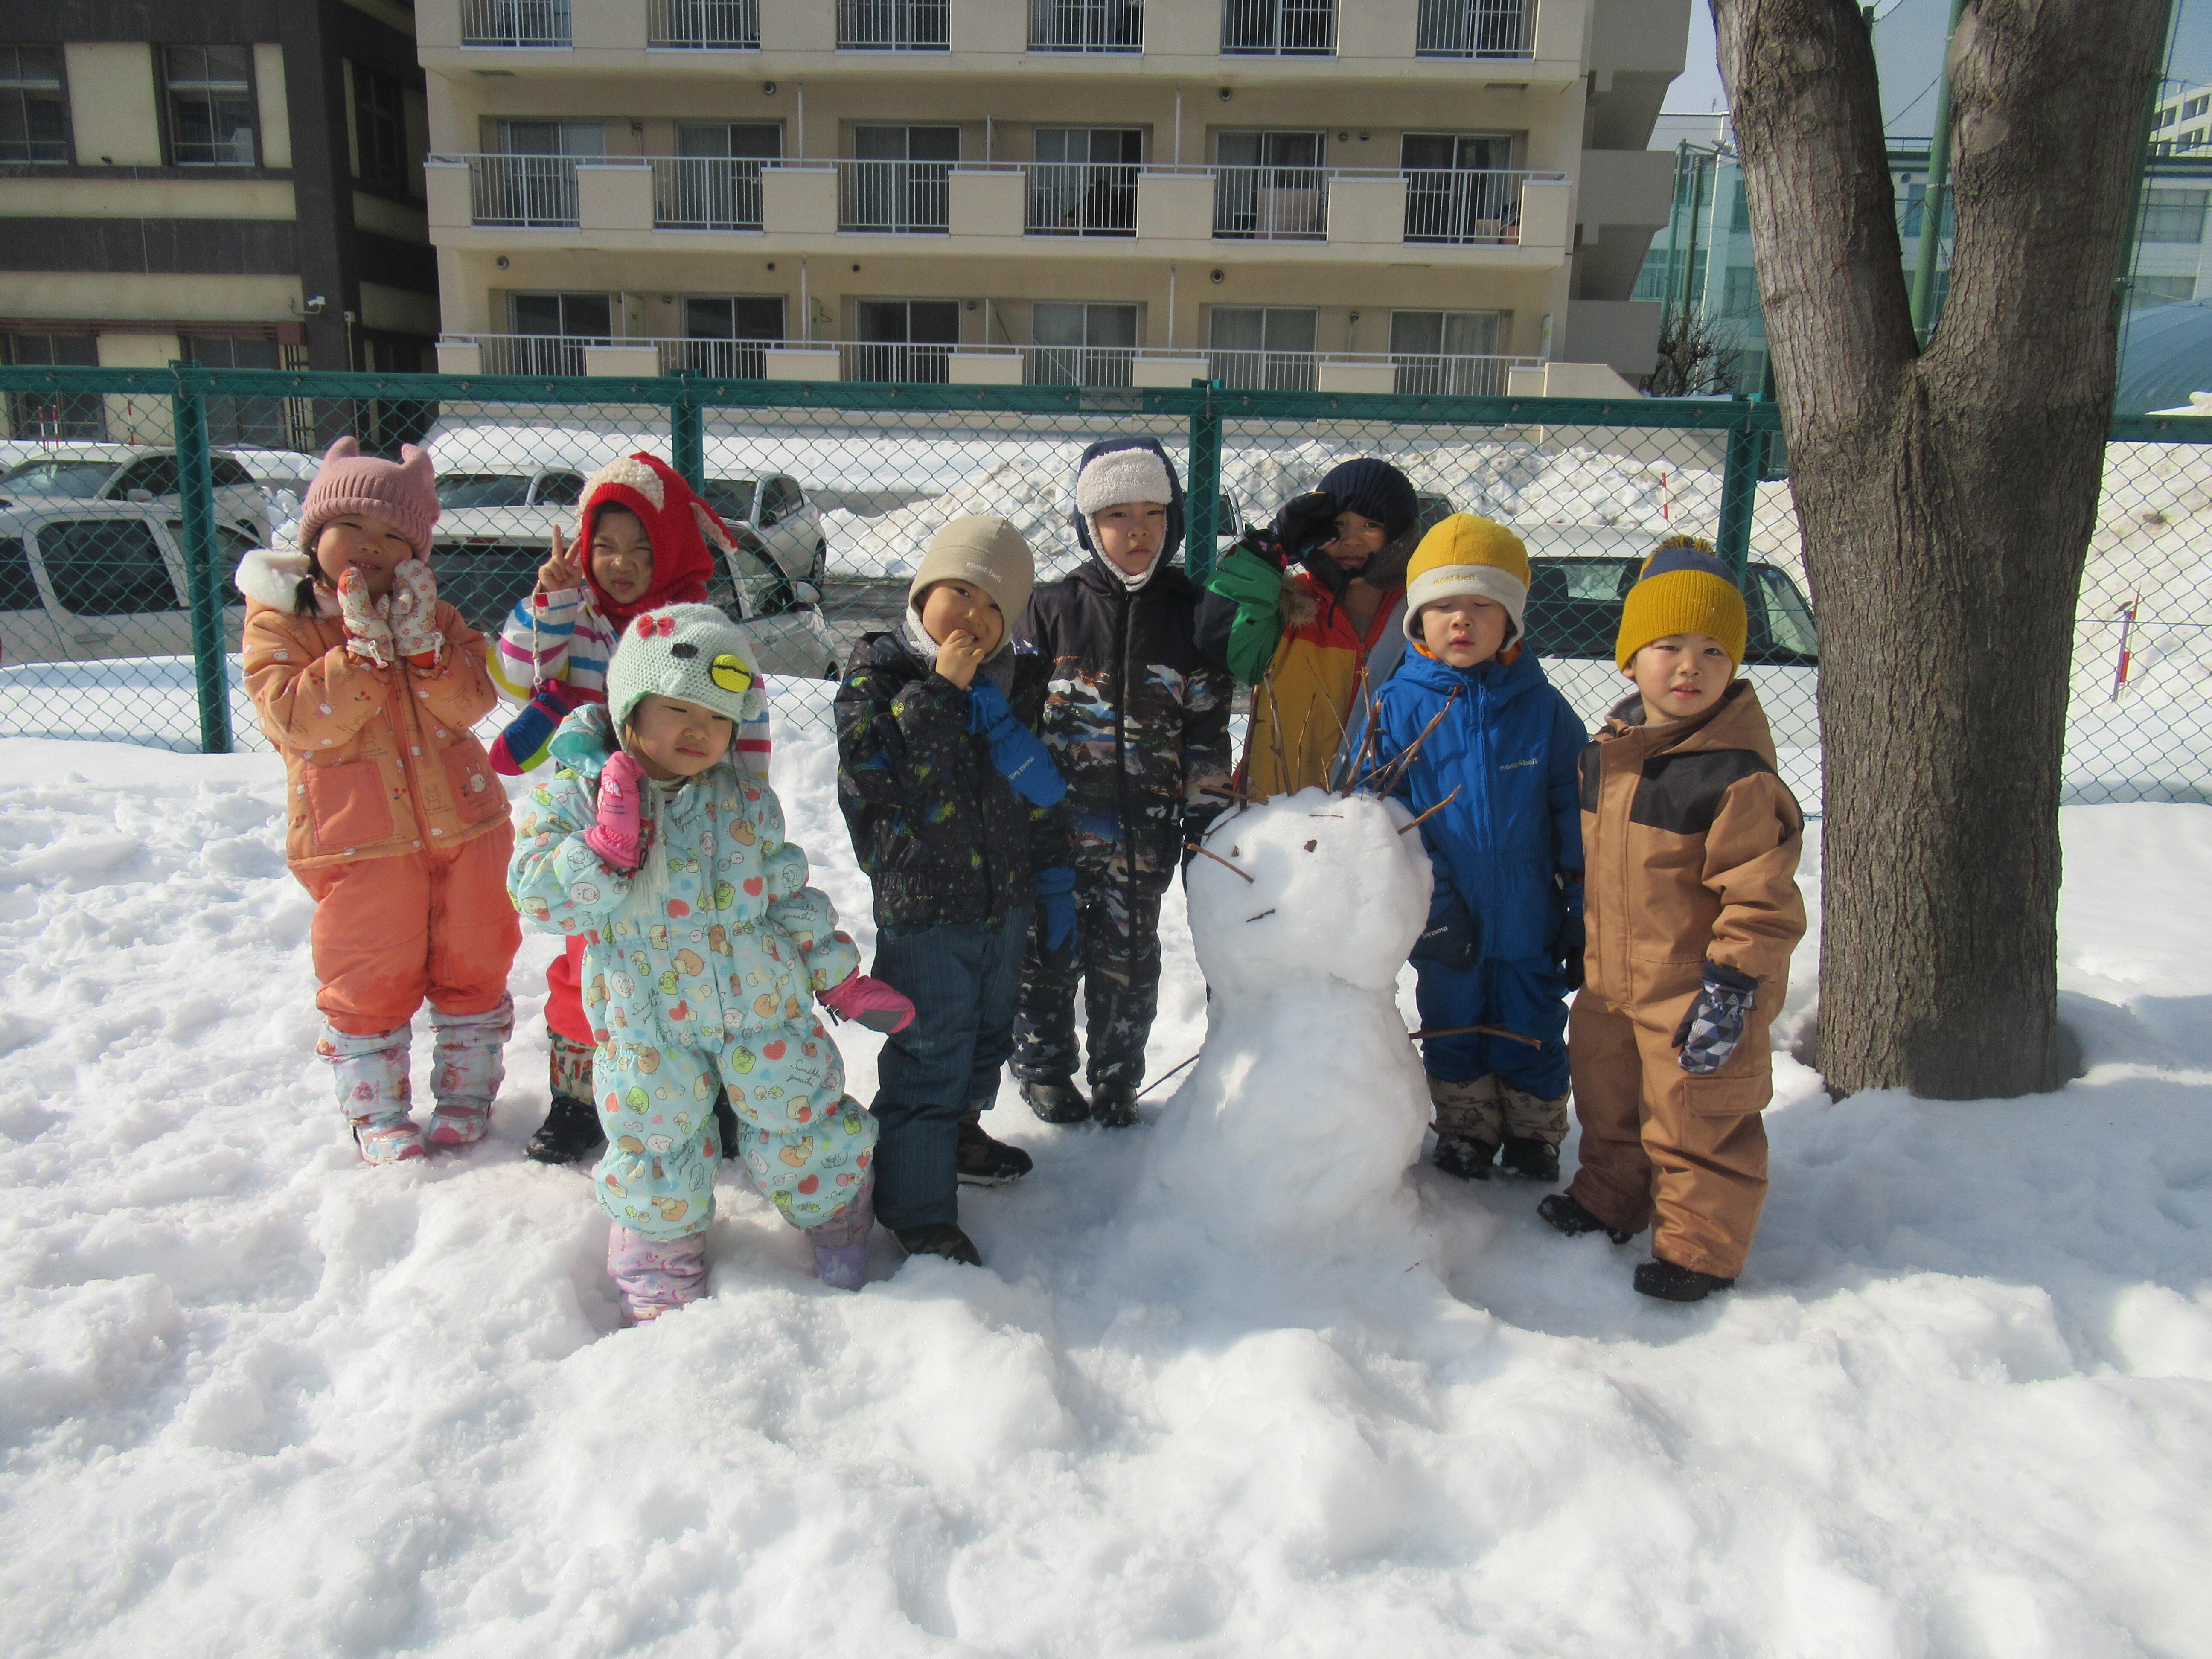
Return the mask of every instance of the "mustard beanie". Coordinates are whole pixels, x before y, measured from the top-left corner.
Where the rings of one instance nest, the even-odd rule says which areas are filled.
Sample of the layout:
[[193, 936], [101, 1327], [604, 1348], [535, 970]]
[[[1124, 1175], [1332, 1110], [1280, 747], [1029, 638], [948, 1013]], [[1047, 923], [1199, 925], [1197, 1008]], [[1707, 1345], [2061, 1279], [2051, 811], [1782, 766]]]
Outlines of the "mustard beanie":
[[1002, 518], [965, 516], [949, 520], [933, 536], [909, 586], [908, 605], [916, 609], [927, 588], [938, 582], [958, 579], [981, 588], [1000, 609], [1009, 640], [1029, 601], [1034, 580], [1034, 562], [1027, 543], [1012, 524]]
[[1732, 665], [1741, 665], [1747, 644], [1747, 620], [1745, 601], [1727, 566], [1714, 555], [1711, 544], [1686, 536], [1664, 539], [1644, 562], [1624, 605], [1616, 650], [1617, 665], [1626, 672], [1637, 652], [1654, 641], [1686, 633], [1707, 635], [1728, 649]]
[[1453, 597], [1473, 594], [1495, 601], [1507, 611], [1512, 627], [1509, 639], [1520, 637], [1531, 572], [1525, 547], [1516, 534], [1492, 520], [1466, 513], [1444, 517], [1424, 535], [1407, 565], [1404, 631], [1409, 641], [1421, 639], [1419, 615], [1424, 605]]

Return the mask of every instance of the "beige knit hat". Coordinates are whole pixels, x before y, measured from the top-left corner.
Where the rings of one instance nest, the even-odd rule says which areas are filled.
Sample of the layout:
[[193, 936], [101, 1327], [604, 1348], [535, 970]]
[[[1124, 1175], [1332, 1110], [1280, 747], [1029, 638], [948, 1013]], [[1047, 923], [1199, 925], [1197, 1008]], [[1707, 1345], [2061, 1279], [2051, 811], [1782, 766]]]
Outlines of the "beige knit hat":
[[908, 607], [918, 609], [923, 593], [933, 583], [959, 580], [981, 587], [1000, 606], [1009, 637], [1029, 601], [1034, 580], [1034, 562], [1028, 544], [1013, 525], [1001, 517], [965, 516], [950, 520], [933, 535], [909, 587]]

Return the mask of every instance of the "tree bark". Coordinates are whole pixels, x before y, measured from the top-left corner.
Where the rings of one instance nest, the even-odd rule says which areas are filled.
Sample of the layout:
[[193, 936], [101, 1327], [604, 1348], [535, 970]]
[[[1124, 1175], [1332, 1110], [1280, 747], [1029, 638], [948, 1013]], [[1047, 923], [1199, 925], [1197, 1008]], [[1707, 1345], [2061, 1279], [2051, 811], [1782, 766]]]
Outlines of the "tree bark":
[[2075, 607], [2115, 392], [2116, 280], [2146, 101], [2162, 47], [2166, 0], [1968, 0], [1952, 48], [1954, 258], [1939, 331], [1925, 355], [1915, 347], [1869, 33], [1855, 0], [1712, 0], [1722, 70], [1729, 88], [1802, 535], [1821, 629], [1825, 806], [1818, 1065], [1834, 1093], [1895, 1085], [1942, 1099], [2014, 1096], [2058, 1087], [2066, 1072], [2057, 1012], [2057, 819]]

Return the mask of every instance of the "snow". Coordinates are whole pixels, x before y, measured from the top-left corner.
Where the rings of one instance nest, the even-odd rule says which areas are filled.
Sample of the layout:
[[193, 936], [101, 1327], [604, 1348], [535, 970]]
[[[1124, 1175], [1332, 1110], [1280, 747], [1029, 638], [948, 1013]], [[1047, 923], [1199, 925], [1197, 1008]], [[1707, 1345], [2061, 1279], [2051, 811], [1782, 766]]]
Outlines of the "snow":
[[[1294, 1195], [1233, 1164], [1163, 1173], [1221, 1067], [1166, 1085], [1133, 1131], [1042, 1126], [1006, 1090], [988, 1123], [1038, 1159], [1027, 1182], [962, 1194], [962, 1218], [992, 1266], [980, 1273], [875, 1246], [879, 1283], [854, 1297], [814, 1285], [801, 1242], [734, 1176], [722, 1186], [708, 1302], [647, 1328], [618, 1330], [586, 1175], [520, 1158], [544, 1103], [543, 971], [554, 941], [532, 936], [514, 978], [520, 1021], [489, 1140], [416, 1169], [360, 1169], [313, 1060], [307, 902], [281, 858], [279, 763], [89, 743], [0, 741], [0, 1648], [18, 1654], [1186, 1654], [2072, 1656], [2212, 1654], [2212, 1158], [2204, 1128], [2212, 1103], [2212, 807], [2148, 805], [2068, 808], [2063, 982], [2088, 1073], [2045, 1100], [1936, 1104], [1880, 1093], [1832, 1104], [1788, 1051], [1814, 1009], [1817, 939], [1801, 949], [1776, 1065], [1773, 1194], [1742, 1285], [1693, 1310], [1634, 1297], [1632, 1249], [1550, 1234], [1527, 1187], [1409, 1173], [1404, 1211], [1303, 1233]], [[1390, 1070], [1336, 1054], [1320, 1014], [1252, 1049], [1238, 1131], [1355, 1122]], [[867, 894], [835, 809], [833, 750], [781, 699], [776, 784], [817, 880], [869, 946]], [[1208, 1010], [1180, 888], [1169, 896], [1154, 1075], [1198, 1051]], [[1285, 939], [1284, 992], [1344, 942], [1396, 949], [1361, 896]], [[1199, 1216], [1273, 1206], [1275, 1242], [1208, 1240]], [[872, 1093], [876, 1039], [841, 1030], [855, 1093]], [[1218, 868], [1196, 878], [1201, 920], [1245, 885]]]

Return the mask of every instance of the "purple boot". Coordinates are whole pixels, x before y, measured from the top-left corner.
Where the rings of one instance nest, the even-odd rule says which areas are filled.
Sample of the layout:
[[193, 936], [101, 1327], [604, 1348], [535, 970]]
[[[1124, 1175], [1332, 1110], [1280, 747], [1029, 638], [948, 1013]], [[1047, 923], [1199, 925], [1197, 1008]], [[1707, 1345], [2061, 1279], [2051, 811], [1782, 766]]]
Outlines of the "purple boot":
[[873, 1174], [872, 1170], [865, 1177], [854, 1200], [832, 1218], [805, 1230], [813, 1247], [817, 1279], [832, 1288], [857, 1291], [868, 1282], [866, 1243], [873, 1224], [872, 1196]]
[[692, 1233], [673, 1240], [653, 1240], [617, 1224], [610, 1230], [607, 1266], [626, 1316], [632, 1323], [642, 1323], [699, 1299], [705, 1294], [704, 1232]]

